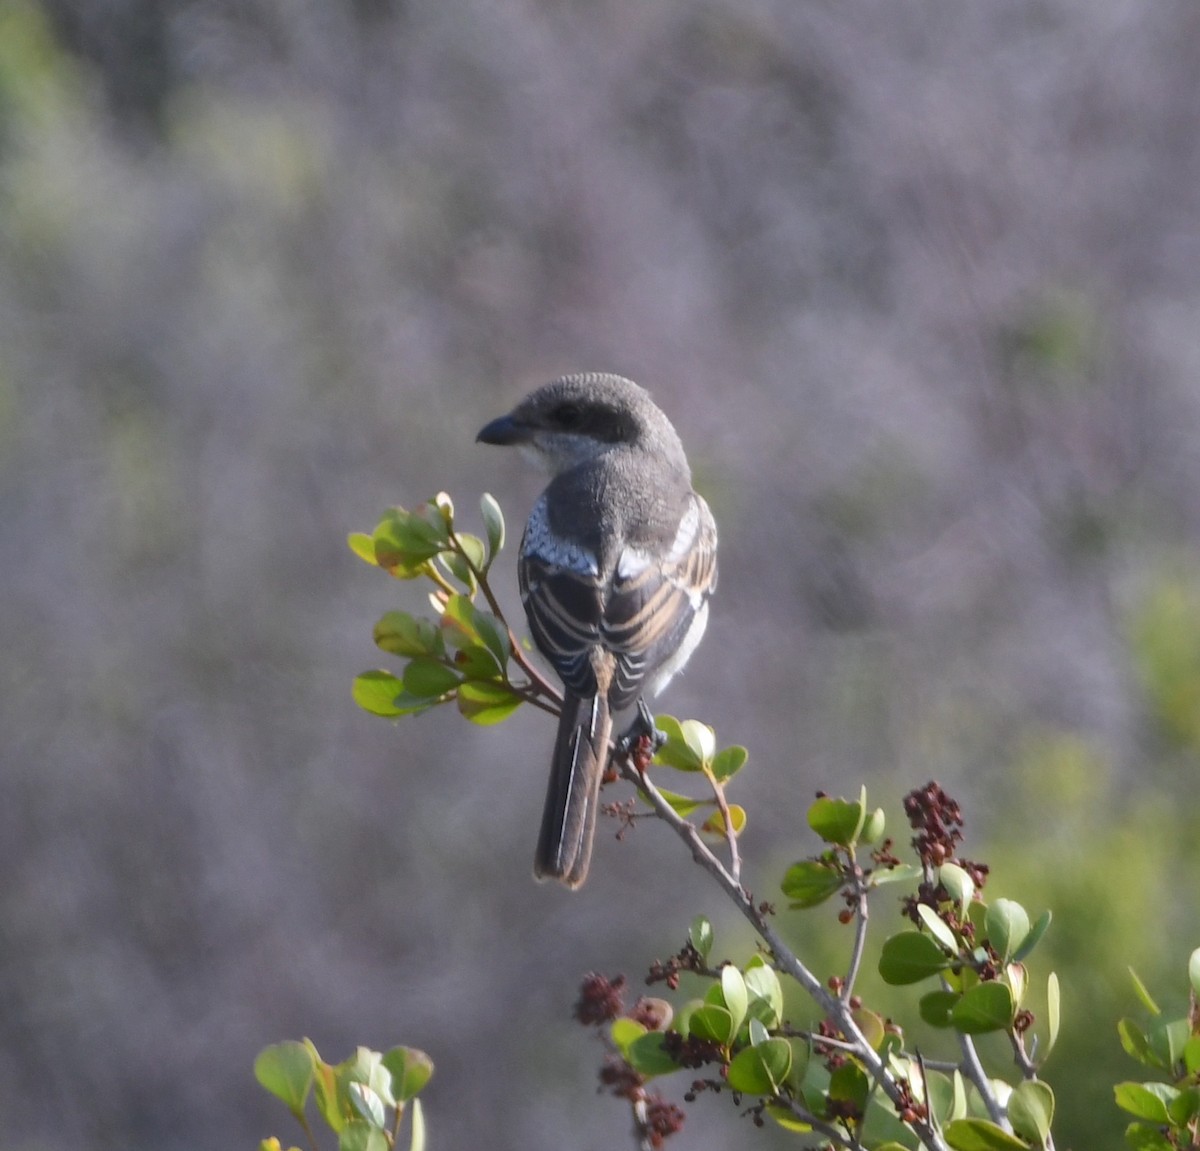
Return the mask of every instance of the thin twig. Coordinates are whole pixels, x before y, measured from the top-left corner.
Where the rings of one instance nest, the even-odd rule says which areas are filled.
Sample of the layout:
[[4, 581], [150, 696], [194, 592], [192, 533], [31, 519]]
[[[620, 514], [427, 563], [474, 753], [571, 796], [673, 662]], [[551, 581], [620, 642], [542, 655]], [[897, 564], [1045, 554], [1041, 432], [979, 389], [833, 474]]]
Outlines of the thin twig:
[[848, 1002], [852, 994], [860, 970], [865, 948], [869, 911], [866, 886], [863, 880], [862, 871], [851, 853], [851, 858], [855, 879], [855, 889], [857, 897], [855, 934], [850, 961], [842, 990], [842, 999]]
[[741, 860], [737, 842], [737, 837], [728, 803], [725, 796], [723, 785], [706, 769], [704, 773], [712, 788], [716, 803], [722, 817], [730, 861], [729, 870], [732, 879], [740, 885]]
[[962, 1070], [965, 1076], [976, 1088], [984, 1102], [992, 1121], [1011, 1133], [1011, 1127], [983, 1068], [973, 1041], [969, 1035], [959, 1031], [958, 1036], [960, 1048], [963, 1054]]

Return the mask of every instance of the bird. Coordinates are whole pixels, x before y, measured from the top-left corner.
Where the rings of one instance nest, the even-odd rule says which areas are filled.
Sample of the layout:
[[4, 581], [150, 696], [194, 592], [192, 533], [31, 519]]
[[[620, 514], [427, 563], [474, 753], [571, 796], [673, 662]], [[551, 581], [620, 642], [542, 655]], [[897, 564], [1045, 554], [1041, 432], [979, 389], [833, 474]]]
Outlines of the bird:
[[531, 392], [507, 414], [489, 422], [476, 436], [484, 444], [513, 446], [551, 478], [528, 517], [519, 549], [517, 581], [534, 643], [562, 681], [564, 692], [534, 866], [537, 879], [555, 878], [573, 890], [584, 883], [590, 866], [601, 784], [608, 766], [614, 716], [636, 705], [638, 717], [629, 733], [655, 734], [645, 699], [657, 695], [690, 658], [707, 628], [709, 599], [717, 585], [717, 528], [707, 502], [693, 489], [691, 472], [681, 441], [669, 419], [640, 385], [614, 374], [587, 372], [563, 376]]

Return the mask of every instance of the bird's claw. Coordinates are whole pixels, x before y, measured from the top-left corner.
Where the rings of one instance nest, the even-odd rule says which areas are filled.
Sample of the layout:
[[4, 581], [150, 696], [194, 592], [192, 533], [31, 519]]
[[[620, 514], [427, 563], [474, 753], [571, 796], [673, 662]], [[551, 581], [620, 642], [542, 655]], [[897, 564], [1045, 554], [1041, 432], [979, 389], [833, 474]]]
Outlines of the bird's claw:
[[[629, 755], [635, 751], [644, 754], [647, 762], [667, 741], [667, 735], [656, 727], [652, 716], [644, 700], [639, 698], [637, 705], [637, 713], [631, 722], [629, 727], [617, 742], [617, 750], [619, 755]], [[643, 740], [647, 747], [642, 748]]]

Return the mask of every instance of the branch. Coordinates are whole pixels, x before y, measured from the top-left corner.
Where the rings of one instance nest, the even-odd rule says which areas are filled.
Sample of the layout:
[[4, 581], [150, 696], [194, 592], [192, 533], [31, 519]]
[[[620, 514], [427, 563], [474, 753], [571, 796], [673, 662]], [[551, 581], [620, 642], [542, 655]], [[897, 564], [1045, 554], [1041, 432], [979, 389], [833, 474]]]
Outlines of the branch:
[[706, 768], [704, 773], [712, 788], [717, 806], [722, 816], [726, 841], [730, 856], [729, 874], [734, 881], [740, 884], [741, 861], [737, 841], [737, 837], [728, 803], [725, 796], [723, 786]]
[[855, 889], [857, 898], [855, 934], [850, 961], [842, 990], [842, 999], [848, 1002], [853, 993], [853, 989], [858, 976], [865, 948], [869, 910], [867, 895], [868, 890], [863, 880], [863, 872], [851, 853], [851, 863], [854, 869]]

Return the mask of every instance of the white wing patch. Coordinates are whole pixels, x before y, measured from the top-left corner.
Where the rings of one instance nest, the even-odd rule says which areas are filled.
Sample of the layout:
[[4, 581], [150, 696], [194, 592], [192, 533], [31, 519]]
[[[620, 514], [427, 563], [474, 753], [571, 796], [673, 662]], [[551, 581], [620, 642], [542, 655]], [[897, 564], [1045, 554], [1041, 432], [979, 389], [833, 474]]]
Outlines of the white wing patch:
[[[665, 557], [655, 557], [642, 550], [632, 547], [625, 548], [618, 559], [616, 574], [619, 580], [630, 580], [644, 572], [651, 563], [660, 563], [667, 568], [678, 564], [693, 546], [700, 526], [700, 514], [698, 502], [691, 500], [681, 520], [676, 535]], [[698, 610], [704, 594], [695, 593], [691, 596], [693, 608]]]

